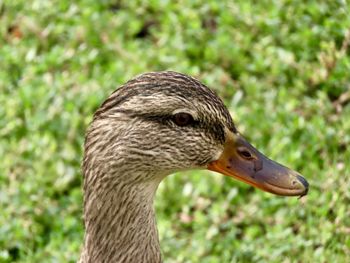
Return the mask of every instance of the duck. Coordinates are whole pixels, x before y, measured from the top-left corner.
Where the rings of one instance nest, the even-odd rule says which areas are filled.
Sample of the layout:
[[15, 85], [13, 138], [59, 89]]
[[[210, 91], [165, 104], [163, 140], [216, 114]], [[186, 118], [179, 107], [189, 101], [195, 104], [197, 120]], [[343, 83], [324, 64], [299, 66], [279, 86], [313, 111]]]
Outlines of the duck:
[[162, 262], [162, 257], [153, 203], [158, 186], [162, 180], [172, 173], [195, 169], [207, 169], [244, 182], [259, 189], [281, 196], [302, 196], [307, 194], [309, 186], [307, 180], [298, 173], [268, 158], [251, 145], [238, 130], [222, 100], [208, 87], [193, 77], [173, 71], [161, 71], [142, 74], [130, 80], [113, 92], [96, 111], [86, 133], [82, 168], [83, 180], [83, 214], [85, 229], [84, 242], [79, 262], [83, 263], [94, 262], [146, 262], [155, 263]]

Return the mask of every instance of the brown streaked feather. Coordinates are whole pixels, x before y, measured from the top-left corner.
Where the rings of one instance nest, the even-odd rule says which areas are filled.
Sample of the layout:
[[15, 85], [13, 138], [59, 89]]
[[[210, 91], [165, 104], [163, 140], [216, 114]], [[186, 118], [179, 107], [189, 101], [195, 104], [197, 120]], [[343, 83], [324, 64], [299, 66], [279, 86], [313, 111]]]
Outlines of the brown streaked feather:
[[[154, 72], [143, 74], [129, 81], [111, 94], [96, 112], [86, 135], [83, 164], [84, 188], [84, 215], [85, 231], [84, 247], [80, 259], [80, 263], [95, 262], [162, 262], [153, 206], [153, 200], [158, 185], [163, 178], [172, 172], [195, 168], [203, 168], [222, 150], [225, 139], [225, 130], [237, 132], [230, 115], [223, 103], [209, 88], [192, 77], [177, 72], [167, 71], [165, 72]], [[175, 124], [172, 117], [175, 110], [189, 111], [195, 115], [194, 123], [181, 128]]]

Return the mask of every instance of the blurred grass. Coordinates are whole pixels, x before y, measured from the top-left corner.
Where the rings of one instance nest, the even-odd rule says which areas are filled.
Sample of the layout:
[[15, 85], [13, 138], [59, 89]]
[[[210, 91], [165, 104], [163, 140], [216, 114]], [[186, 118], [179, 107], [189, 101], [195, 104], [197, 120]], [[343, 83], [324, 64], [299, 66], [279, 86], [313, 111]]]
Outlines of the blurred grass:
[[78, 259], [83, 237], [81, 181], [80, 165], [84, 132], [94, 111], [108, 94], [128, 79], [143, 72], [169, 69], [179, 71], [196, 77], [217, 91], [231, 110], [238, 127], [255, 145], [272, 158], [298, 170], [307, 177], [311, 185], [310, 194], [302, 199], [275, 197], [219, 175], [206, 172], [188, 172], [170, 176], [161, 185], [157, 195], [156, 206], [163, 254], [166, 262], [347, 262], [350, 257], [350, 119], [350, 54], [349, 50], [350, 8], [347, 1], [156, 1], [94, 1], [90, 0], [70, 1], [17, 0], [0, 2], [0, 227], [0, 262], [73, 262]]

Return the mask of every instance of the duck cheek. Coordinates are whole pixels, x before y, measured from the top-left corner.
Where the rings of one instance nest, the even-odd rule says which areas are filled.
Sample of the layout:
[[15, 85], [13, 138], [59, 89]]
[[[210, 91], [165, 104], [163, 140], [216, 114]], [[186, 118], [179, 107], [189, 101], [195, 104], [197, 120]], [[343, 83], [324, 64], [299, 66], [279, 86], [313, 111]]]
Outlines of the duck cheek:
[[199, 149], [198, 150], [195, 154], [195, 159], [193, 162], [193, 168], [201, 168], [206, 169], [209, 163], [210, 163], [215, 160], [219, 159], [223, 151], [224, 150], [216, 145], [212, 145], [208, 144], [204, 147]]

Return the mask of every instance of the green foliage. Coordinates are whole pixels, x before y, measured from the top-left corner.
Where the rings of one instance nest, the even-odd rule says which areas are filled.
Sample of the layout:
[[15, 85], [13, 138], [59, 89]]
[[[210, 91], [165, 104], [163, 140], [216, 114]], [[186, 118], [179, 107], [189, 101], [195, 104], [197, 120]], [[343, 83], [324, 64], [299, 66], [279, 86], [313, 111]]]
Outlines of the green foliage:
[[302, 199], [275, 197], [217, 174], [195, 171], [170, 176], [161, 185], [157, 195], [156, 206], [163, 254], [167, 262], [346, 262], [350, 257], [350, 121], [350, 54], [349, 50], [350, 8], [346, 1], [214, 1], [156, 1], [95, 1], [91, 0], [67, 1], [20, 0], [0, 2], [0, 157], [0, 262], [74, 262], [78, 259], [83, 237], [81, 179], [80, 166], [84, 133], [94, 111], [108, 94], [128, 79], [143, 72], [170, 69], [193, 75], [217, 91], [231, 110], [238, 127], [254, 144], [269, 156], [301, 172], [311, 183], [310, 194]]

